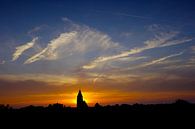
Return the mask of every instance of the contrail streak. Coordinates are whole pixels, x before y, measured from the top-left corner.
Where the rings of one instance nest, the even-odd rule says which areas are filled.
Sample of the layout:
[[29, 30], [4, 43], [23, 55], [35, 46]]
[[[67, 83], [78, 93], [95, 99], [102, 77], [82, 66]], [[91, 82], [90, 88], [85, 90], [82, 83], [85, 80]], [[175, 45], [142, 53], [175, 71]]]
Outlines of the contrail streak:
[[107, 11], [96, 10], [96, 12], [103, 13], [108, 13], [109, 14], [122, 16], [129, 17], [137, 18], [142, 19], [154, 19], [152, 17], [148, 17], [144, 16], [136, 15], [124, 13], [111, 12]]

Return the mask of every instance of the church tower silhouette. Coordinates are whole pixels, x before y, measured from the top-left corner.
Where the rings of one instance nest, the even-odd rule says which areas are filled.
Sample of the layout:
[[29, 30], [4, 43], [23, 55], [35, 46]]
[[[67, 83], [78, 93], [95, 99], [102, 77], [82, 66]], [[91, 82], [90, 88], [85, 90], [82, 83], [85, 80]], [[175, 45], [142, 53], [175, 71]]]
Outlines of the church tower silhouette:
[[88, 107], [87, 103], [83, 100], [83, 96], [81, 92], [81, 90], [79, 90], [77, 97], [77, 109], [86, 109]]

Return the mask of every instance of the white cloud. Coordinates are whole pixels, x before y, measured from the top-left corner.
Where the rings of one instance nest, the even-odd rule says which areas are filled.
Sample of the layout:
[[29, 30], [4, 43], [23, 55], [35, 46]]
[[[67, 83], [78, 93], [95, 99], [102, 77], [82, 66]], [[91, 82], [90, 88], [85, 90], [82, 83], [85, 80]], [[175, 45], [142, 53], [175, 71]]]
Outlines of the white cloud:
[[[190, 58], [184, 61], [185, 60], [180, 60], [180, 63], [175, 62], [177, 63], [173, 63], [162, 68], [164, 69], [171, 70], [184, 69], [188, 68], [186, 69], [191, 69], [191, 70], [195, 69], [195, 57], [193, 56], [190, 57]], [[171, 61], [173, 61], [172, 59]]]
[[143, 67], [149, 66], [152, 65], [159, 64], [164, 61], [170, 58], [171, 58], [182, 55], [184, 53], [182, 52], [174, 54], [173, 54], [165, 57], [154, 60], [150, 62], [144, 64]]
[[141, 19], [152, 19], [154, 18], [144, 16], [136, 15], [124, 13], [118, 12], [112, 12], [99, 10], [95, 10], [97, 11], [95, 12], [104, 13], [115, 15], [126, 17], [129, 17]]
[[33, 47], [38, 39], [38, 37], [34, 38], [33, 39], [33, 40], [23, 45], [16, 47], [16, 51], [13, 53], [12, 60], [13, 61], [17, 60], [25, 51]]
[[114, 55], [110, 56], [103, 56], [99, 57], [90, 63], [82, 67], [85, 69], [92, 69], [96, 67], [99, 63], [111, 60], [114, 60], [120, 58], [126, 57], [130, 55], [140, 53], [146, 50], [152, 49], [154, 48], [158, 48], [171, 46], [180, 44], [188, 42], [192, 40], [191, 38], [179, 39], [172, 39], [175, 38], [178, 34], [180, 32], [171, 31], [173, 32], [169, 32], [163, 33], [165, 32], [161, 32], [157, 34], [156, 34], [154, 39], [146, 41], [144, 44], [146, 45], [142, 47], [138, 47], [128, 50], [130, 51], [124, 51], [119, 54]]
[[134, 34], [131, 32], [124, 32], [120, 34], [121, 37], [125, 37], [126, 38], [132, 36]]
[[95, 86], [95, 84], [100, 78], [104, 76], [104, 74], [99, 74], [93, 79], [93, 83]]
[[88, 65], [83, 66], [82, 68], [87, 69], [92, 69], [96, 67], [97, 68], [99, 68], [104, 69], [104, 67], [115, 68], [119, 68], [117, 66], [113, 66], [117, 63], [121, 63], [122, 61], [122, 63], [127, 62], [131, 62], [139, 60], [145, 59], [148, 57], [144, 56], [139, 56], [141, 57], [124, 57], [118, 58], [111, 60], [105, 61], [108, 63], [103, 62], [99, 62]]
[[68, 76], [62, 74], [62, 75], [51, 74], [35, 73], [37, 74], [31, 73], [25, 73], [21, 74], [6, 74], [0, 75], [0, 79], [7, 80], [5, 79], [9, 79], [11, 81], [19, 81], [17, 80], [23, 81], [27, 81], [29, 80], [34, 81], [38, 81], [50, 83], [57, 84], [63, 84], [64, 86], [65, 82], [67, 84], [77, 84], [78, 80], [78, 79], [74, 77]]
[[84, 52], [94, 51], [94, 52], [98, 50], [100, 51], [109, 49], [119, 47], [119, 44], [115, 42], [113, 42], [111, 38], [108, 35], [95, 30], [93, 30], [89, 28], [84, 28], [79, 31], [79, 33], [78, 37], [74, 40], [74, 45], [75, 43], [74, 47], [75, 51]]
[[122, 61], [126, 61], [131, 62], [129, 61], [134, 61], [142, 59], [146, 59], [148, 57], [144, 56], [139, 56], [141, 57], [128, 57], [120, 58], [117, 60]]
[[40, 28], [43, 26], [37, 26], [35, 27], [31, 30], [27, 32], [30, 36], [31, 35], [36, 32], [42, 29]]
[[[67, 62], [71, 61], [70, 60], [74, 62], [78, 61], [82, 59], [82, 61], [89, 60], [95, 56], [95, 57], [102, 54], [106, 54], [113, 53], [113, 51], [117, 51], [120, 47], [121, 46], [117, 43], [112, 41], [112, 40], [107, 34], [101, 33], [102, 32], [90, 28], [86, 26], [78, 26], [80, 27], [71, 32], [67, 33], [62, 33], [56, 38], [50, 41], [46, 48], [45, 48], [40, 52], [31, 57], [26, 61], [25, 60], [25, 64], [29, 64], [39, 60], [55, 60], [63, 58], [64, 59], [65, 57], [68, 61]], [[88, 57], [91, 53], [95, 53], [95, 55], [90, 57]], [[74, 56], [74, 61], [67, 57], [72, 57], [70, 56]]]
[[134, 69], [142, 68], [147, 67], [153, 65], [155, 65], [160, 64], [168, 59], [182, 55], [184, 52], [180, 52], [180, 53], [173, 54], [168, 56], [153, 60], [149, 62], [147, 62], [137, 66], [128, 68], [129, 70]]
[[72, 20], [70, 20], [70, 19], [66, 17], [62, 17], [62, 21], [67, 22], [71, 22], [72, 24]]
[[41, 24], [43, 25], [36, 26], [32, 28], [32, 29], [27, 32], [28, 35], [34, 37], [36, 36], [34, 35], [38, 35], [42, 30], [49, 28], [49, 26], [45, 24]]
[[61, 35], [56, 38], [50, 41], [50, 42], [47, 46], [46, 48], [45, 48], [40, 52], [31, 57], [27, 60], [26, 59], [25, 64], [29, 64], [39, 60], [53, 60], [58, 58], [58, 53], [57, 49], [62, 46], [65, 45], [69, 44], [73, 38], [77, 35], [77, 32], [73, 32], [75, 31], [72, 32], [59, 34]]

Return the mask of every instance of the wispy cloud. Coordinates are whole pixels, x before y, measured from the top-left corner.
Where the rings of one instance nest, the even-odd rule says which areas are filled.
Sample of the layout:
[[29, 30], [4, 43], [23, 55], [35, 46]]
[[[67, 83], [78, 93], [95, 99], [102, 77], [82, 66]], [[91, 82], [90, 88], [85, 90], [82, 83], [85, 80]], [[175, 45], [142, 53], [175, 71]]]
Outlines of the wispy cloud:
[[73, 38], [77, 35], [77, 32], [68, 32], [70, 33], [65, 33], [59, 34], [61, 35], [56, 38], [50, 41], [50, 43], [48, 44], [46, 48], [45, 48], [40, 52], [31, 57], [27, 60], [26, 60], [24, 64], [29, 64], [42, 59], [51, 60], [57, 59], [58, 58], [58, 54], [57, 49], [62, 46], [65, 45], [69, 44]]
[[[118, 63], [131, 62], [139, 60], [145, 59], [148, 57], [144, 56], [139, 56], [141, 57], [128, 57], [120, 58], [117, 60], [113, 60], [110, 62], [109, 69], [121, 69], [121, 68], [119, 65], [118, 67], [114, 66], [113, 65], [118, 62]], [[114, 79], [110, 77], [113, 77], [113, 75], [107, 75], [112, 71], [108, 71], [104, 70], [105, 68], [105, 64], [99, 66], [101, 66], [101, 71], [103, 72], [99, 73], [92, 74], [93, 78], [92, 79], [94, 86], [95, 84], [95, 83], [101, 79], [108, 78], [106, 79], [110, 78], [108, 79]], [[118, 76], [123, 76], [123, 77], [125, 76], [121, 74]], [[129, 78], [129, 75], [128, 76]]]
[[[112, 51], [116, 51], [116, 49], [120, 48], [120, 46], [117, 42], [113, 42], [110, 36], [94, 29], [92, 29], [86, 26], [81, 26], [77, 25], [77, 29], [70, 32], [61, 33], [58, 37], [50, 41], [46, 48], [45, 48], [40, 52], [29, 58], [25, 63], [25, 64], [29, 64], [39, 60], [56, 60], [61, 58], [65, 58], [69, 57], [73, 55], [74, 57], [74, 62], [82, 59], [82, 61], [89, 60], [88, 58], [95, 58], [93, 57], [99, 54], [103, 54], [112, 53]], [[92, 53], [96, 53], [97, 54], [92, 57], [87, 57]]]
[[168, 56], [163, 57], [158, 59], [153, 60], [149, 62], [147, 62], [137, 66], [128, 68], [128, 70], [142, 68], [154, 65], [160, 64], [165, 61], [171, 58], [179, 56], [183, 54], [185, 52], [184, 51], [174, 54], [172, 54]]
[[189, 59], [189, 63], [195, 64], [195, 56], [193, 56]]
[[194, 70], [195, 68], [195, 57], [193, 56], [189, 58], [190, 59], [185, 60], [185, 62], [177, 64], [174, 64], [163, 67], [163, 69], [170, 70], [174, 70], [181, 69], [179, 70], [183, 69]]
[[35, 27], [29, 31], [27, 32], [30, 36], [31, 35], [36, 32], [42, 29], [40, 28], [43, 26], [37, 26]]
[[34, 38], [33, 39], [33, 40], [23, 45], [16, 47], [16, 51], [13, 53], [12, 57], [12, 61], [14, 61], [18, 59], [25, 51], [33, 47], [38, 39], [38, 37]]
[[152, 19], [154, 18], [144, 16], [136, 15], [124, 13], [113, 13], [116, 15], [128, 17], [131, 17], [143, 19]]
[[173, 54], [165, 57], [154, 60], [143, 65], [143, 67], [146, 67], [152, 65], [159, 64], [164, 61], [170, 58], [171, 58], [182, 55], [184, 52], [180, 52], [180, 53]]
[[148, 58], [145, 56], [141, 56], [139, 57], [126, 57], [120, 58], [117, 60], [122, 61], [129, 61], [127, 62], [134, 61], [144, 59]]
[[176, 45], [188, 42], [192, 40], [191, 38], [177, 39], [172, 39], [175, 38], [178, 34], [180, 32], [171, 31], [173, 32], [163, 32], [156, 34], [154, 39], [146, 41], [144, 44], [146, 45], [142, 47], [138, 47], [128, 50], [130, 51], [124, 51], [119, 54], [114, 55], [110, 56], [103, 56], [99, 57], [93, 61], [88, 64], [82, 67], [85, 69], [92, 69], [96, 67], [99, 63], [111, 60], [114, 60], [119, 58], [128, 57], [130, 55], [137, 54], [149, 49], [165, 47]]
[[193, 46], [191, 47], [192, 53], [195, 53], [195, 46]]
[[[94, 85], [95, 85], [95, 84], [98, 80], [100, 81], [106, 79], [107, 81], [110, 80], [119, 81], [123, 82], [121, 81], [127, 82], [137, 79], [138, 75], [133, 75], [135, 76], [129, 75], [129, 71], [127, 74], [126, 71], [128, 71], [135, 70], [144, 68], [152, 66], [155, 66], [161, 64], [163, 65], [166, 64], [167, 61], [171, 61], [168, 59], [173, 58], [181, 55], [185, 52], [183, 51], [178, 53], [177, 53], [166, 56], [161, 58], [155, 59], [151, 61], [142, 63], [138, 65], [124, 68], [119, 67], [119, 68], [113, 71], [112, 70], [106, 71], [104, 71], [100, 73], [90, 74], [91, 78], [92, 76], [92, 81]], [[126, 61], [133, 61], [141, 59], [144, 59], [148, 57], [126, 57], [128, 58], [124, 58], [124, 60], [123, 59], [123, 58], [118, 59], [118, 60], [122, 61], [121, 60]], [[116, 73], [117, 71], [117, 75], [116, 75], [112, 73]]]
[[181, 64], [177, 65], [170, 65], [162, 68], [168, 70], [172, 70], [181, 69], [179, 70], [184, 69], [189, 69], [194, 70], [195, 68], [195, 64]]
[[133, 33], [131, 32], [122, 32], [120, 35], [120, 37], [128, 38], [129, 37], [133, 35]]
[[62, 21], [67, 22], [73, 23], [73, 21], [66, 17], [62, 17]]
[[36, 37], [37, 34], [38, 36], [39, 32], [40, 32], [48, 28], [49, 28], [49, 26], [45, 24], [37, 26], [36, 26], [32, 28], [32, 29], [27, 32], [28, 35], [34, 37]]
[[93, 80], [93, 84], [95, 85], [95, 84], [100, 78], [104, 76], [104, 74], [100, 74], [96, 76]]
[[131, 14], [118, 12], [112, 12], [100, 10], [95, 10], [96, 12], [101, 13], [107, 13], [108, 14], [121, 16], [125, 17], [129, 17], [143, 19], [152, 19], [154, 18], [150, 17], [138, 15]]
[[78, 82], [78, 78], [73, 77], [64, 75], [46, 74], [41, 74], [37, 73], [35, 74], [16, 74], [18, 75], [14, 74], [6, 74], [0, 75], [0, 80], [9, 80], [14, 82], [17, 81], [30, 81], [28, 80], [35, 81], [39, 81], [48, 83], [57, 84], [76, 84]]

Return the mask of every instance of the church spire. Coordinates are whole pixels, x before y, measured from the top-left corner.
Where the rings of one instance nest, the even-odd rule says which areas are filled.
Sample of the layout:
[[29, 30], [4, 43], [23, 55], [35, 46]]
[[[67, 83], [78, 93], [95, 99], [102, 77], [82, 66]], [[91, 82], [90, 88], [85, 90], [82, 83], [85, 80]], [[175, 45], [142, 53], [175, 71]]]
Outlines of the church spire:
[[77, 97], [77, 108], [80, 109], [84, 109], [88, 107], [86, 103], [83, 99], [83, 96], [81, 90], [79, 90]]

